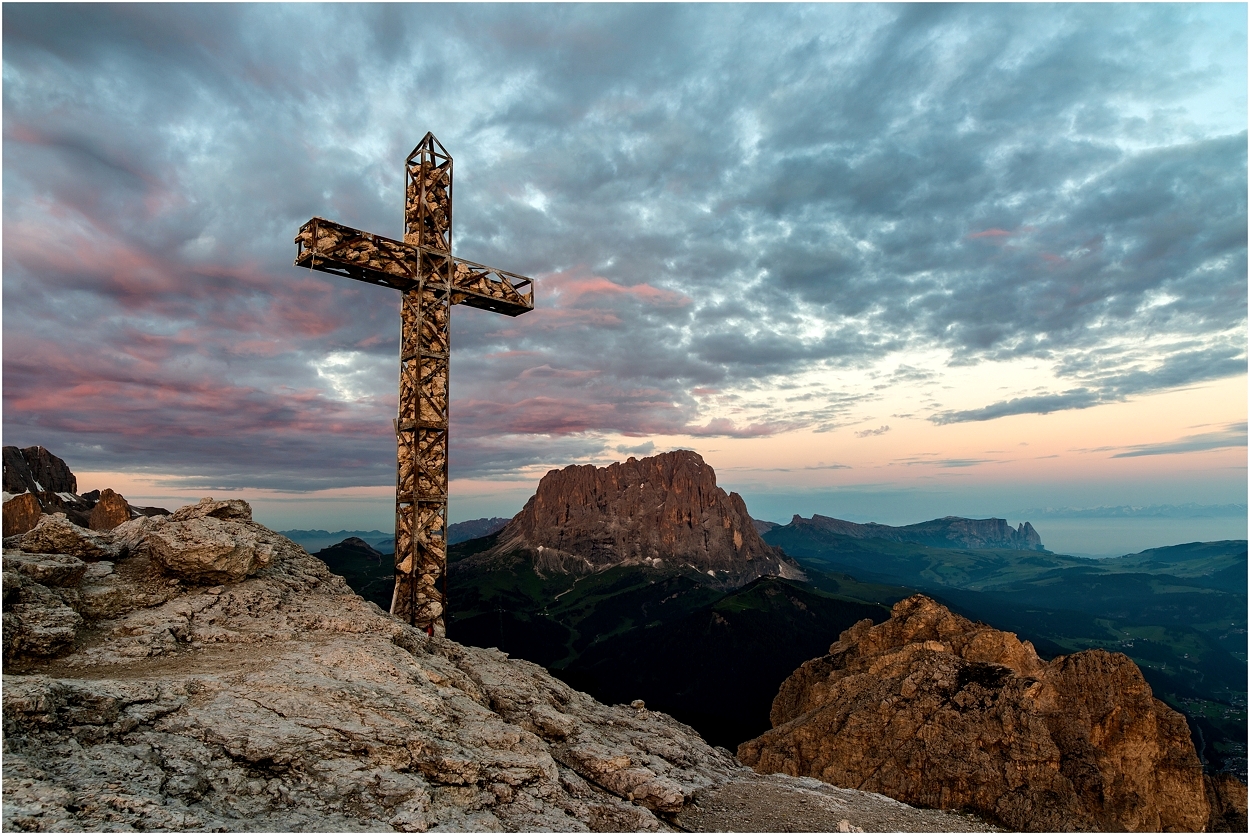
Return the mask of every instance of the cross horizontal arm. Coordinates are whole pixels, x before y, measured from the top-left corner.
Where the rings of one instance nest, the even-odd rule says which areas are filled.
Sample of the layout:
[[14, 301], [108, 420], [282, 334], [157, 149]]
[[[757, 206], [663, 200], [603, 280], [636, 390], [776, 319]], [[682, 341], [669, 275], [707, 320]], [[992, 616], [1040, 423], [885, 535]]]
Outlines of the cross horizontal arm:
[[[446, 253], [430, 248], [416, 246], [352, 228], [315, 216], [302, 226], [295, 240], [298, 247], [295, 265], [405, 291], [419, 286], [419, 264], [422, 253], [445, 260]], [[529, 278], [453, 257], [454, 271], [451, 283], [451, 304], [463, 304], [515, 317], [534, 308], [533, 283]]]

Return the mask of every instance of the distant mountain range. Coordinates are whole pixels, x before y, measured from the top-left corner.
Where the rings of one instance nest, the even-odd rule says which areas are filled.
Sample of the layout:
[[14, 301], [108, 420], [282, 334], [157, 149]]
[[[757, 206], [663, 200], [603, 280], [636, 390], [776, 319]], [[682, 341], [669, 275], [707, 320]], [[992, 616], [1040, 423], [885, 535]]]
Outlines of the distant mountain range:
[[351, 538], [359, 539], [376, 548], [385, 543], [393, 543], [393, 532], [387, 533], [376, 530], [342, 530], [334, 532], [328, 532], [324, 530], [309, 530], [296, 529], [279, 531], [279, 533], [294, 541], [310, 553], [315, 553], [320, 550], [340, 543]]
[[1246, 518], [1248, 509], [1246, 504], [1203, 505], [1192, 503], [1177, 505], [1170, 504], [1139, 506], [1101, 506], [1089, 508], [1059, 507], [1035, 508], [1017, 511], [1009, 515], [1019, 518], [1044, 519], [1131, 518]]
[[[307, 530], [295, 529], [278, 532], [304, 547], [310, 554], [340, 543], [349, 538], [356, 538], [383, 552], [394, 553], [394, 533], [375, 530], [363, 531], [359, 530], [330, 532], [323, 530]], [[510, 520], [503, 518], [491, 517], [450, 524], [448, 528], [448, 542], [452, 545], [493, 533], [503, 528]]]
[[861, 524], [815, 514], [809, 520], [795, 514], [790, 524], [784, 526], [772, 525], [763, 534], [766, 541], [784, 548], [790, 543], [830, 534], [857, 539], [874, 539], [898, 542], [908, 542], [932, 547], [1044, 551], [1041, 538], [1029, 522], [1023, 522], [1015, 530], [1002, 519], [994, 518], [977, 520], [950, 516], [911, 525], [898, 527], [873, 523]]

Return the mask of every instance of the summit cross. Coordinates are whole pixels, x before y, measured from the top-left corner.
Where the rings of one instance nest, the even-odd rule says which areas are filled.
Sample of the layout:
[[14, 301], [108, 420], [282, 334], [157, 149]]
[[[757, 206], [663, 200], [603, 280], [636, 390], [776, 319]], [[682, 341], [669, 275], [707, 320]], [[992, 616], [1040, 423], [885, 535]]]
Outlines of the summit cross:
[[295, 265], [399, 290], [402, 294], [398, 417], [396, 421], [397, 467], [395, 548], [395, 585], [390, 613], [433, 634], [445, 635], [447, 534], [450, 306], [459, 303], [515, 317], [533, 309], [533, 281], [528, 278], [452, 256], [452, 158], [432, 134], [428, 132], [408, 157], [404, 239], [398, 241], [314, 217], [299, 229]]

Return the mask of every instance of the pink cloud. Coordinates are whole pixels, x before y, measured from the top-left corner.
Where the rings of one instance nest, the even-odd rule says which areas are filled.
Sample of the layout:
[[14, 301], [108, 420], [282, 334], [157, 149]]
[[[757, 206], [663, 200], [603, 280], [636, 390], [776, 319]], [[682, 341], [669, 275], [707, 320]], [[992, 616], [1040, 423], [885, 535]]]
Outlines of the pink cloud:
[[697, 437], [707, 437], [722, 436], [740, 438], [769, 436], [796, 428], [798, 424], [788, 423], [758, 423], [739, 428], [729, 418], [717, 418], [710, 420], [705, 426], [684, 426], [677, 434], [685, 434]]
[[681, 307], [691, 303], [690, 297], [678, 292], [660, 288], [644, 283], [627, 286], [618, 284], [604, 277], [587, 275], [579, 268], [552, 274], [543, 278], [541, 284], [543, 295], [549, 295], [554, 306], [564, 308], [579, 307], [594, 307], [596, 300], [615, 299], [631, 299], [653, 307]]
[[453, 401], [450, 410], [455, 431], [471, 436], [512, 434], [566, 435], [602, 431], [616, 431], [632, 435], [673, 434], [685, 423], [685, 416], [665, 393], [651, 390], [617, 391], [586, 389], [577, 392], [577, 396], [530, 396], [512, 402], [471, 398]]

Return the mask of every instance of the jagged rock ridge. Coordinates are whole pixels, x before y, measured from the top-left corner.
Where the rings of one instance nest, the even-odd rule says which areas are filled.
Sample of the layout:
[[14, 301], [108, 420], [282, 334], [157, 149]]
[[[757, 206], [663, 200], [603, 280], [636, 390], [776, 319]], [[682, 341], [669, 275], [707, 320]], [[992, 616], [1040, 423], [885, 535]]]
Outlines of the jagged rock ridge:
[[1184, 718], [1155, 698], [1134, 662], [1120, 654], [1091, 649], [1043, 663], [1027, 641], [956, 615], [919, 594], [895, 605], [891, 619], [877, 626], [864, 620], [844, 632], [826, 656], [805, 663], [782, 686], [772, 707], [773, 730], [739, 747], [738, 758], [760, 771], [812, 776], [838, 786], [878, 792], [915, 805], [974, 811], [1017, 831], [1194, 831], [1220, 826], [1224, 811], [1211, 809], [1202, 770]]
[[538, 571], [593, 572], [617, 565], [643, 565], [672, 568], [688, 565], [724, 584], [740, 586], [759, 576], [773, 575], [802, 578], [802, 569], [760, 538], [740, 496], [717, 487], [714, 470], [692, 451], [680, 450], [642, 459], [631, 458], [599, 469], [590, 464], [550, 471], [542, 479], [535, 494], [499, 534], [498, 543], [483, 559], [522, 550], [529, 553]]
[[911, 525], [897, 527], [873, 523], [861, 524], [815, 514], [809, 520], [795, 514], [789, 526], [794, 529], [808, 528], [858, 539], [874, 538], [900, 542], [909, 542], [933, 547], [952, 548], [1029, 550], [1044, 550], [1040, 536], [1029, 522], [1022, 522], [1015, 530], [1002, 519], [994, 518], [977, 520], [951, 516]]
[[786, 808], [804, 802], [812, 829], [858, 831], [856, 821], [878, 819], [892, 829], [928, 831], [985, 829], [974, 821], [915, 810], [861, 793], [820, 792], [802, 781], [758, 777], [680, 723], [641, 704], [606, 706], [560, 682], [536, 665], [426, 635], [367, 603], [296, 544], [252, 521], [246, 502], [204, 500], [167, 517], [134, 519], [102, 534], [73, 525], [63, 516], [45, 516], [35, 530], [4, 542], [4, 826], [6, 830], [397, 831], [644, 831], [724, 827], [723, 817], [680, 822], [699, 796], [714, 813], [724, 798], [763, 797], [761, 829], [781, 831]]

